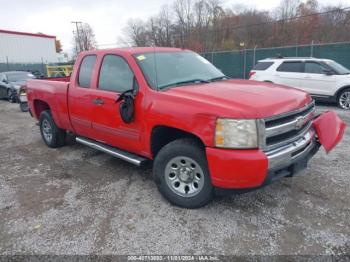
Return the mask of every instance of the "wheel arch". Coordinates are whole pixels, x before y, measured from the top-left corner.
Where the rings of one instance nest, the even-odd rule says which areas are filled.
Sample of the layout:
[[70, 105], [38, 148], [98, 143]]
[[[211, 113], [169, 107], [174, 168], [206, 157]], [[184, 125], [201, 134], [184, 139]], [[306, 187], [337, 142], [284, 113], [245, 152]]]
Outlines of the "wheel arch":
[[335, 97], [336, 101], [338, 101], [339, 96], [343, 90], [348, 89], [350, 89], [350, 85], [346, 85], [348, 86], [344, 86], [338, 89], [334, 97]]
[[202, 147], [204, 148], [206, 146], [200, 137], [190, 132], [180, 129], [169, 126], [163, 125], [157, 125], [152, 128], [150, 140], [150, 144], [151, 154], [153, 158], [157, 155], [161, 148], [162, 148], [169, 143], [178, 139], [185, 138], [193, 139], [195, 141]]
[[48, 103], [44, 101], [39, 99], [35, 99], [33, 102], [34, 112], [33, 112], [37, 119], [39, 119], [41, 113], [46, 110], [50, 110], [51, 109]]

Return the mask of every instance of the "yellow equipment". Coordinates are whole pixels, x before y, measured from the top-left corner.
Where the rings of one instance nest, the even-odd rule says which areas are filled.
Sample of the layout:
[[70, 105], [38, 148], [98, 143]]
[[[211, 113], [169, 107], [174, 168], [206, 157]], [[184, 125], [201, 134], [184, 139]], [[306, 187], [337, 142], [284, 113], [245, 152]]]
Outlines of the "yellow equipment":
[[47, 72], [47, 76], [50, 77], [63, 77], [70, 76], [73, 70], [73, 66], [72, 65], [68, 65], [52, 66], [47, 65], [46, 68]]

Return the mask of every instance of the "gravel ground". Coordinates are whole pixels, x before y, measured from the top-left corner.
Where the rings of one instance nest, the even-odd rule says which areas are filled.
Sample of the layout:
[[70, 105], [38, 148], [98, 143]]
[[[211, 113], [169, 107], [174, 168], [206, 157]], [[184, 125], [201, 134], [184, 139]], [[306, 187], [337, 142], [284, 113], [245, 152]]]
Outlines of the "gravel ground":
[[[283, 179], [261, 190], [240, 195], [218, 198], [206, 207], [196, 210], [188, 210], [172, 206], [162, 198], [152, 180], [150, 168], [142, 169], [71, 141], [68, 146], [58, 149], [48, 149], [41, 140], [38, 127], [28, 114], [19, 112], [19, 105], [0, 100], [0, 254], [190, 254], [204, 254], [243, 255], [251, 254], [302, 255], [336, 254], [350, 253], [350, 173], [349, 148], [350, 129], [347, 129], [344, 140], [329, 156], [322, 150], [313, 158], [307, 170], [297, 177]], [[318, 106], [319, 110], [336, 110], [346, 122], [350, 125], [350, 113], [340, 110], [334, 106]]]

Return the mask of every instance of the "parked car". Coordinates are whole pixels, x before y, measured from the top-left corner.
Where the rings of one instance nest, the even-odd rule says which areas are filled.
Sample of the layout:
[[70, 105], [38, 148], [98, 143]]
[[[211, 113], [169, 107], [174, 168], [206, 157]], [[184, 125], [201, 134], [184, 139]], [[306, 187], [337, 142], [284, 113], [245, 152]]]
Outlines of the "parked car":
[[27, 71], [34, 75], [36, 79], [41, 79], [45, 78], [45, 76], [41, 71], [37, 70], [29, 70]]
[[328, 59], [306, 58], [268, 58], [258, 62], [250, 73], [250, 79], [253, 80], [269, 82], [285, 85], [301, 89], [311, 94], [315, 99], [334, 102], [338, 103], [339, 107], [348, 110], [350, 109], [350, 70], [336, 62]]
[[230, 189], [240, 192], [256, 189], [266, 185], [281, 177], [292, 176], [307, 166], [307, 162], [318, 150], [321, 144], [329, 152], [342, 138], [345, 127], [344, 123], [333, 111], [315, 115], [315, 104], [307, 93], [296, 89], [261, 82], [229, 79], [219, 70], [201, 56], [188, 50], [168, 48], [128, 48], [124, 49], [97, 50], [79, 53], [70, 82], [39, 80], [28, 80], [27, 91], [29, 107], [32, 114], [39, 122], [41, 135], [47, 146], [54, 148], [64, 145], [67, 131], [74, 133], [78, 142], [140, 166], [149, 160], [153, 160], [154, 178], [159, 190], [171, 203], [188, 208], [195, 208], [203, 206], [211, 200], [218, 189]]
[[28, 72], [22, 71], [11, 71], [7, 72], [1, 72], [0, 75], [0, 98], [4, 98], [9, 100], [12, 104], [18, 101], [18, 96], [20, 88], [24, 85], [28, 79], [34, 79], [35, 77], [34, 75]]

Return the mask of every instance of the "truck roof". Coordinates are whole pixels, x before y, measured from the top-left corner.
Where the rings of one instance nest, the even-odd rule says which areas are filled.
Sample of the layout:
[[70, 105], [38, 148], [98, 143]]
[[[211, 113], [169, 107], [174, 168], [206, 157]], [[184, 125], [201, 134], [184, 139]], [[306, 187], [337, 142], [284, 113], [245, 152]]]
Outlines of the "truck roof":
[[178, 52], [188, 50], [186, 49], [177, 48], [163, 47], [127, 47], [123, 48], [118, 48], [102, 49], [84, 52], [81, 53], [88, 54], [88, 53], [93, 54], [100, 53], [113, 52], [121, 52], [131, 54], [139, 54], [157, 52]]

